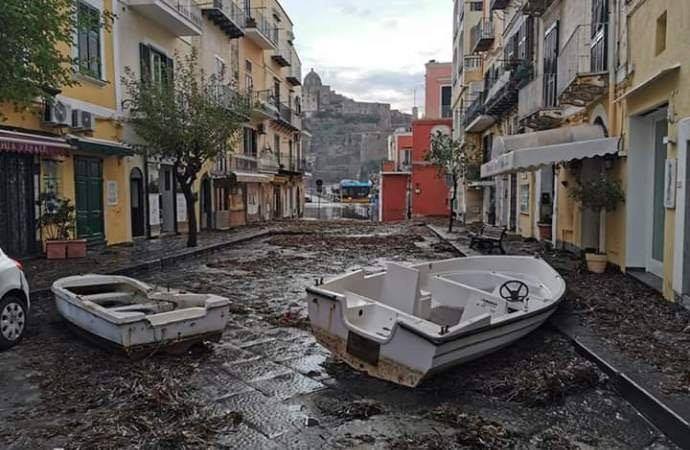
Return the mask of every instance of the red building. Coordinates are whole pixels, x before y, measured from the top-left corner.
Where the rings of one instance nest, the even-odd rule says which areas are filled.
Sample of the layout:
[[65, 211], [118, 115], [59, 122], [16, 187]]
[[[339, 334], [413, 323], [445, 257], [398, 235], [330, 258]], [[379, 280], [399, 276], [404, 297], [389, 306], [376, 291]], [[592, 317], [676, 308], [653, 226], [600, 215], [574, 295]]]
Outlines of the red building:
[[[439, 131], [450, 134], [452, 121], [448, 119], [426, 119], [413, 121], [411, 139], [408, 133], [397, 133], [393, 135], [389, 155], [389, 160], [382, 165], [379, 210], [381, 222], [398, 221], [416, 217], [448, 216], [449, 191], [444, 174], [438, 168], [424, 159], [430, 148], [432, 135]], [[411, 144], [411, 149], [405, 146]]]

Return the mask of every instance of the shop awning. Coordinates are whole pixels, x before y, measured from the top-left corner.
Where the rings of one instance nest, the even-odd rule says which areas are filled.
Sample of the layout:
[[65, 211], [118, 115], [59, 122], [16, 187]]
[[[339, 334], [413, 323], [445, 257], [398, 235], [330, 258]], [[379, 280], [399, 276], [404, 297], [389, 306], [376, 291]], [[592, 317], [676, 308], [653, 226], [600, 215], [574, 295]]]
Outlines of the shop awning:
[[481, 177], [484, 178], [514, 172], [535, 170], [541, 167], [558, 163], [618, 153], [619, 138], [606, 138], [602, 127], [595, 125], [581, 125], [570, 127], [562, 127], [557, 129], [520, 135], [508, 136], [496, 138], [492, 151], [494, 158], [489, 162], [481, 166]]
[[245, 183], [269, 183], [273, 181], [273, 177], [268, 175], [246, 172], [232, 171], [236, 178], [236, 182]]
[[78, 137], [71, 136], [69, 140], [73, 147], [80, 151], [99, 154], [107, 156], [130, 156], [134, 155], [134, 151], [127, 145], [113, 141], [92, 138]]
[[65, 140], [60, 138], [40, 135], [6, 130], [0, 130], [0, 152], [10, 152], [28, 154], [34, 154], [50, 156], [64, 155], [67, 154], [71, 147]]

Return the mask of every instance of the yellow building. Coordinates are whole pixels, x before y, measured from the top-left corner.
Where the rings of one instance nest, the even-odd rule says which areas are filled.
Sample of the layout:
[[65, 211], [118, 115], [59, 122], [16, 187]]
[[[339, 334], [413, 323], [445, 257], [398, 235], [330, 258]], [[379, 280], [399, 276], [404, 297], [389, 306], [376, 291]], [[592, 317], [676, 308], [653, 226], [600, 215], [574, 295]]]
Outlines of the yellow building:
[[[117, 120], [117, 82], [116, 33], [112, 27], [100, 27], [93, 21], [83, 21], [93, 25], [78, 30], [73, 48], [58, 50], [70, 53], [78, 61], [74, 76], [79, 85], [64, 89], [47, 103], [39, 101], [22, 111], [16, 111], [9, 104], [2, 107], [7, 120], [0, 125], [0, 164], [5, 169], [18, 169], [13, 178], [5, 178], [7, 188], [11, 185], [17, 195], [2, 210], [10, 212], [8, 221], [0, 221], [0, 235], [7, 236], [0, 244], [18, 257], [41, 252], [40, 240], [45, 238], [40, 230], [36, 231], [37, 212], [32, 203], [40, 192], [53, 193], [71, 201], [76, 208], [76, 237], [85, 239], [94, 244], [102, 243], [115, 244], [131, 240], [128, 226], [129, 214], [129, 190], [125, 169], [125, 158], [132, 152], [120, 143], [121, 129]], [[91, 18], [102, 18], [104, 12], [113, 12], [113, 0], [78, 0], [78, 14]]]
[[688, 301], [690, 292], [690, 237], [688, 231], [689, 204], [687, 191], [688, 173], [688, 143], [690, 139], [690, 68], [687, 63], [690, 52], [690, 3], [681, 1], [667, 0], [644, 1], [634, 0], [622, 5], [627, 26], [624, 42], [628, 52], [621, 50], [623, 64], [618, 78], [620, 82], [616, 91], [615, 103], [620, 112], [626, 162], [620, 173], [627, 181], [627, 203], [620, 220], [623, 224], [615, 231], [626, 238], [620, 244], [625, 247], [624, 266], [652, 285], [657, 284], [666, 298]]

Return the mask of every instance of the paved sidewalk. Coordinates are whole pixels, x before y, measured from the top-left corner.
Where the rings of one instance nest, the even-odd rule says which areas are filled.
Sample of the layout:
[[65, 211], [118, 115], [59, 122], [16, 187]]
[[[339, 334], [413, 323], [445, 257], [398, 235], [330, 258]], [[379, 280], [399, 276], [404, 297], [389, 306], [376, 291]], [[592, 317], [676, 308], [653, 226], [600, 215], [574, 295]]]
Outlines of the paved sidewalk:
[[224, 231], [215, 231], [201, 232], [198, 237], [198, 246], [194, 248], [187, 248], [187, 234], [165, 236], [155, 239], [141, 239], [129, 244], [108, 247], [97, 253], [90, 252], [86, 258], [65, 260], [48, 260], [44, 258], [24, 261], [25, 272], [30, 286], [33, 293], [48, 289], [54, 280], [67, 276], [90, 273], [113, 274], [128, 274], [173, 262], [178, 259], [218, 250], [230, 245], [270, 234], [281, 229], [281, 224], [257, 224]]
[[[597, 288], [595, 283], [601, 283], [602, 277], [627, 277], [617, 271], [597, 276], [573, 267], [577, 262], [577, 257], [564, 258], [562, 252], [552, 251], [541, 243], [534, 241], [529, 242], [509, 236], [504, 243], [507, 255], [532, 255], [538, 253], [563, 275], [568, 285], [567, 297], [558, 311], [551, 319], [551, 323], [564, 335], [571, 340], [579, 352], [597, 364], [613, 381], [620, 393], [638, 410], [682, 448], [690, 448], [690, 392], [670, 391], [662, 387], [677, 370], [654, 364], [644, 358], [644, 353], [633, 355], [620, 349], [608, 334], [601, 333], [589, 317], [575, 305], [575, 297], [591, 297]], [[452, 233], [448, 233], [446, 227], [426, 224], [430, 230], [455, 248], [457, 252], [465, 256], [474, 256], [482, 253], [469, 248], [469, 238], [465, 228], [459, 227]], [[647, 299], [649, 295], [645, 286], [629, 277], [625, 282], [638, 299]], [[580, 284], [574, 280], [578, 277], [592, 277], [590, 289], [582, 291]], [[660, 302], [657, 307], [675, 308], [671, 303], [667, 304], [660, 297], [642, 301]], [[660, 345], [658, 341], [636, 343], [641, 347]], [[657, 330], [654, 335], [665, 336], [664, 332]], [[676, 348], [676, 352], [690, 352], [683, 348]], [[678, 315], [688, 315], [679, 308]], [[639, 305], [629, 304], [630, 309], [635, 309]], [[624, 296], [623, 291], [613, 295]], [[612, 302], [607, 308], [614, 309]], [[632, 316], [624, 320], [633, 320]], [[639, 342], [645, 340], [638, 337]], [[685, 376], [690, 377], [690, 371]]]

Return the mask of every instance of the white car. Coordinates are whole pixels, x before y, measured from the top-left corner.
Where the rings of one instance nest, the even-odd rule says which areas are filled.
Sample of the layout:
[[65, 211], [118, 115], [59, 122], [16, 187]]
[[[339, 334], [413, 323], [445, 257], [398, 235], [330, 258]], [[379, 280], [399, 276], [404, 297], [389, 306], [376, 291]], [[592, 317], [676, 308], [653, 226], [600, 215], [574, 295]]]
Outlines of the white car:
[[21, 263], [10, 258], [0, 249], [0, 350], [5, 350], [17, 344], [23, 336], [26, 329], [29, 307], [30, 307], [29, 288]]

